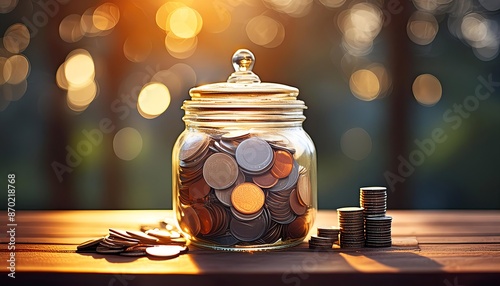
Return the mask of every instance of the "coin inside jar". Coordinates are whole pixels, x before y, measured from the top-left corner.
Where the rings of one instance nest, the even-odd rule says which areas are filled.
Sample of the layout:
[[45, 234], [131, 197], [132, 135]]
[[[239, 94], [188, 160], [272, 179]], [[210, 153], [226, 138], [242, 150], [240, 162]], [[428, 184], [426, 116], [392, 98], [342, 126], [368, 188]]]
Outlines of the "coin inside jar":
[[234, 159], [234, 158], [227, 154], [223, 153], [215, 153], [208, 158], [205, 162], [203, 168], [203, 177], [209, 186], [215, 189], [225, 189], [231, 186], [236, 180], [238, 176], [239, 172], [238, 165]]
[[207, 147], [209, 143], [209, 139], [207, 135], [200, 133], [192, 134], [186, 137], [183, 145], [181, 146], [179, 154], [179, 159], [183, 161], [191, 159], [201, 152]]
[[239, 185], [235, 187], [231, 195], [231, 202], [234, 208], [238, 211], [243, 214], [252, 214], [257, 212], [263, 207], [265, 200], [265, 195], [260, 187], [252, 183], [247, 182]]
[[274, 153], [270, 145], [265, 141], [256, 137], [252, 137], [241, 142], [238, 146], [235, 154], [237, 163], [245, 170], [252, 173], [257, 173], [267, 171], [273, 161]]
[[272, 175], [276, 178], [281, 179], [286, 177], [289, 176], [292, 170], [293, 166], [293, 162], [294, 162], [292, 154], [291, 155], [288, 151], [282, 150], [278, 150], [274, 152], [274, 154], [275, 159], [274, 164], [270, 171]]

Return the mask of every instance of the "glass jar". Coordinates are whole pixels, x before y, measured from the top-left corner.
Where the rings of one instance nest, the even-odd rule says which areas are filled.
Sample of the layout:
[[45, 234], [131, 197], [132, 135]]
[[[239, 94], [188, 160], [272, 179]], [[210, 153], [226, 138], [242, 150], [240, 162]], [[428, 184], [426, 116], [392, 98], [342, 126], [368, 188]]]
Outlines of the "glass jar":
[[173, 206], [179, 227], [185, 236], [195, 245], [220, 250], [249, 251], [286, 248], [301, 243], [306, 236], [315, 219], [317, 207], [317, 187], [316, 152], [313, 142], [301, 126], [305, 118], [303, 111], [306, 107], [303, 101], [297, 100], [299, 89], [281, 84], [262, 83], [257, 75], [252, 72], [255, 59], [250, 50], [237, 50], [232, 59], [235, 70], [226, 82], [203, 85], [190, 90], [191, 99], [183, 103], [185, 128], [174, 145], [172, 158]]

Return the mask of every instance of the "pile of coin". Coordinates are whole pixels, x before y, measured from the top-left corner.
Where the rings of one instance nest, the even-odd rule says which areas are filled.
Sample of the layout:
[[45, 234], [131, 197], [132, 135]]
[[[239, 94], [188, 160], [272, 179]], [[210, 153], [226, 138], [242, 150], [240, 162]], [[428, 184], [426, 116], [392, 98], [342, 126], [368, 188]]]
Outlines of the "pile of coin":
[[137, 257], [149, 255], [155, 257], [168, 259], [176, 257], [181, 254], [187, 252], [186, 240], [180, 236], [178, 232], [172, 231], [168, 231], [156, 229], [145, 232], [139, 231], [124, 230], [109, 228], [109, 234], [103, 237], [87, 241], [77, 246], [77, 252], [82, 253], [116, 254], [116, 255]]
[[391, 229], [392, 217], [386, 216], [387, 204], [387, 187], [362, 187], [360, 190], [360, 204], [364, 211], [365, 226], [366, 246], [373, 247], [391, 247]]
[[317, 236], [311, 236], [311, 239], [309, 241], [309, 248], [314, 249], [332, 249], [333, 245], [339, 243], [339, 238], [340, 228], [338, 227], [333, 226], [329, 227], [317, 227]]
[[363, 208], [359, 207], [346, 207], [337, 209], [338, 219], [340, 230], [339, 240], [341, 248], [359, 248], [365, 246], [364, 223]]
[[270, 244], [280, 241], [303, 238], [307, 234], [310, 222], [309, 211], [312, 206], [311, 184], [307, 170], [294, 159], [295, 150], [287, 138], [281, 135], [261, 133], [255, 134], [245, 131], [234, 131], [220, 134], [190, 133], [185, 135], [180, 146], [177, 182], [178, 186], [178, 218], [181, 229], [190, 235], [194, 241], [229, 246], [239, 244]]

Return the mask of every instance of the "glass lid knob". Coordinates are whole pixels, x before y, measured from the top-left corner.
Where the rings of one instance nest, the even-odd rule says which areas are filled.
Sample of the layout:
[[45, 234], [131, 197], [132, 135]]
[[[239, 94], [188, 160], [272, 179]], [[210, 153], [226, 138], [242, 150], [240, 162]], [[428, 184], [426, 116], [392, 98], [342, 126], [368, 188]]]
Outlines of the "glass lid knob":
[[255, 58], [252, 52], [246, 49], [239, 49], [233, 54], [232, 59], [232, 64], [235, 70], [235, 72], [231, 74], [227, 81], [230, 83], [261, 83], [260, 78], [255, 74], [254, 74], [252, 70], [255, 63]]

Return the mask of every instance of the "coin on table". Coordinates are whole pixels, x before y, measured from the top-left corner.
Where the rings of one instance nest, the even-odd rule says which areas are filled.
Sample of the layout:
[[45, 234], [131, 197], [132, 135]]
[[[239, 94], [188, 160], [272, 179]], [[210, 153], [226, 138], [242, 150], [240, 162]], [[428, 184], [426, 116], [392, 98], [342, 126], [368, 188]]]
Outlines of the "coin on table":
[[283, 150], [278, 150], [274, 152], [274, 163], [270, 171], [273, 176], [278, 179], [281, 179], [286, 177], [289, 176], [292, 170], [294, 160], [292, 154], [287, 151]]
[[274, 153], [270, 145], [265, 141], [256, 137], [252, 137], [241, 142], [238, 146], [235, 154], [238, 165], [248, 172], [255, 173], [262, 172], [266, 170], [270, 167], [274, 157]]
[[94, 239], [88, 240], [84, 242], [77, 246], [77, 251], [80, 252], [89, 251], [93, 252], [97, 249], [95, 248], [98, 247], [103, 240], [102, 236], [101, 238]]
[[183, 144], [180, 149], [179, 154], [179, 159], [183, 161], [193, 159], [198, 154], [203, 152], [204, 148], [208, 148], [209, 142], [209, 138], [206, 134], [200, 133], [195, 134], [191, 134], [185, 137]]
[[172, 245], [161, 245], [157, 246], [151, 247], [146, 248], [146, 253], [150, 255], [156, 257], [167, 258], [174, 258], [178, 256], [179, 256], [180, 252], [181, 252], [179, 247]]
[[249, 182], [245, 182], [235, 187], [231, 195], [231, 202], [233, 207], [238, 211], [243, 214], [252, 214], [257, 212], [263, 207], [265, 200], [265, 195], [261, 188], [254, 184]]
[[158, 238], [151, 236], [141, 231], [133, 231], [127, 230], [126, 232], [130, 235], [138, 239], [142, 243], [154, 243], [158, 242]]
[[205, 162], [203, 168], [203, 177], [209, 186], [215, 189], [225, 189], [231, 186], [236, 180], [239, 174], [238, 165], [233, 157], [224, 153], [215, 153], [208, 158]]

